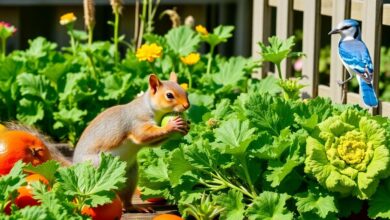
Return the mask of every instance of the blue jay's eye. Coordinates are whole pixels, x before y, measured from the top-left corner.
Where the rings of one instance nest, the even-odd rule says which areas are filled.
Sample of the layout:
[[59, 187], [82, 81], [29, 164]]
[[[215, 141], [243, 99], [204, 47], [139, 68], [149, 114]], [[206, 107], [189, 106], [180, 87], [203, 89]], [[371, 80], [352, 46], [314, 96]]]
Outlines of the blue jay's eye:
[[345, 30], [350, 28], [352, 26], [345, 26], [340, 29], [341, 30]]
[[174, 96], [171, 92], [167, 92], [169, 93], [166, 93], [166, 97], [169, 99], [173, 99], [174, 97]]

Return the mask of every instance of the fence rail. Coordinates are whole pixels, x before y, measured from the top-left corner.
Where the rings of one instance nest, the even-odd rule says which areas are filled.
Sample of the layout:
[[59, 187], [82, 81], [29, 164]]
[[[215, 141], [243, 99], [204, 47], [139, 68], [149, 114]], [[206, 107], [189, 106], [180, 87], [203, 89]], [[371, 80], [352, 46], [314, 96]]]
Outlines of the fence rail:
[[[337, 84], [337, 80], [344, 80], [345, 76], [345, 70], [338, 56], [337, 48], [340, 36], [331, 36], [331, 57], [330, 80], [329, 86], [319, 84], [319, 68], [320, 38], [329, 36], [320, 36], [321, 20], [321, 15], [332, 16], [332, 28], [343, 19], [350, 18], [362, 21], [362, 37], [366, 44], [371, 55], [374, 67], [374, 87], [378, 92], [378, 85], [380, 61], [380, 50], [382, 31], [382, 25], [390, 25], [390, 4], [384, 4], [382, 0], [253, 0], [253, 19], [252, 56], [258, 57], [258, 41], [266, 42], [271, 32], [271, 7], [276, 7], [276, 35], [281, 38], [285, 39], [292, 35], [293, 17], [292, 15], [294, 10], [303, 12], [303, 42], [302, 40], [303, 51], [306, 55], [303, 66], [302, 75], [302, 82], [307, 85], [304, 92], [309, 97], [323, 96], [331, 98], [334, 103], [349, 103], [363, 105], [360, 98], [359, 94], [348, 92]], [[385, 116], [390, 116], [390, 102], [384, 102], [380, 101], [379, 107], [372, 110], [372, 114], [379, 114]], [[291, 74], [290, 62], [288, 61], [282, 64], [282, 71], [285, 77], [289, 77]], [[263, 77], [268, 74], [269, 68], [265, 64], [259, 73]]]

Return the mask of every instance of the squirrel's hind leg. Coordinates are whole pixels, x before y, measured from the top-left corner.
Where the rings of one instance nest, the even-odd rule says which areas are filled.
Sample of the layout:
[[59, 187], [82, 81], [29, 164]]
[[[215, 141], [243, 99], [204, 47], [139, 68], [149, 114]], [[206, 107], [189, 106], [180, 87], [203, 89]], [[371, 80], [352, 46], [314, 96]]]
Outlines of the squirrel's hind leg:
[[154, 212], [154, 211], [151, 207], [135, 206], [132, 203], [132, 198], [135, 192], [137, 186], [138, 178], [138, 164], [135, 160], [134, 164], [129, 167], [128, 166], [127, 175], [127, 181], [125, 187], [119, 192], [119, 196], [120, 196], [122, 201], [124, 210], [128, 212], [140, 212], [147, 213]]

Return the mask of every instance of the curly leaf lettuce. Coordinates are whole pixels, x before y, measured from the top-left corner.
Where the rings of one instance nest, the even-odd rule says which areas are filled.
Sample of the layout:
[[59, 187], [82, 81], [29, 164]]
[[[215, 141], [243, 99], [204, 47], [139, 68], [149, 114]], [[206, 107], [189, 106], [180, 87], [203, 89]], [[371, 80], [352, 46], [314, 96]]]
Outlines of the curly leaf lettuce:
[[367, 199], [375, 193], [379, 180], [388, 176], [390, 159], [389, 154], [389, 149], [386, 140], [386, 129], [372, 117], [360, 115], [357, 111], [350, 109], [345, 111], [341, 115], [331, 117], [324, 121], [318, 125], [319, 131], [308, 137], [307, 140], [305, 167], [305, 172], [313, 175], [321, 185], [333, 192], [338, 192], [344, 196], [353, 195], [360, 199]]

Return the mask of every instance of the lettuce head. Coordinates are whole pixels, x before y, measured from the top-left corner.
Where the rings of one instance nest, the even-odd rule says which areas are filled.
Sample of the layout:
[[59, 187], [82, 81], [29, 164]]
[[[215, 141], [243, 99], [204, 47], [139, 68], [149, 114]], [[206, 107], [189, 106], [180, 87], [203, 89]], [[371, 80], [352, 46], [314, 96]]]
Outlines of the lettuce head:
[[348, 109], [340, 115], [331, 117], [318, 124], [318, 130], [312, 134], [307, 138], [306, 145], [305, 172], [314, 176], [321, 185], [330, 191], [339, 193], [344, 196], [353, 195], [360, 199], [367, 199], [375, 193], [379, 180], [389, 175], [390, 161], [390, 152], [386, 136], [388, 136], [386, 129], [375, 117], [363, 115], [355, 110]]

